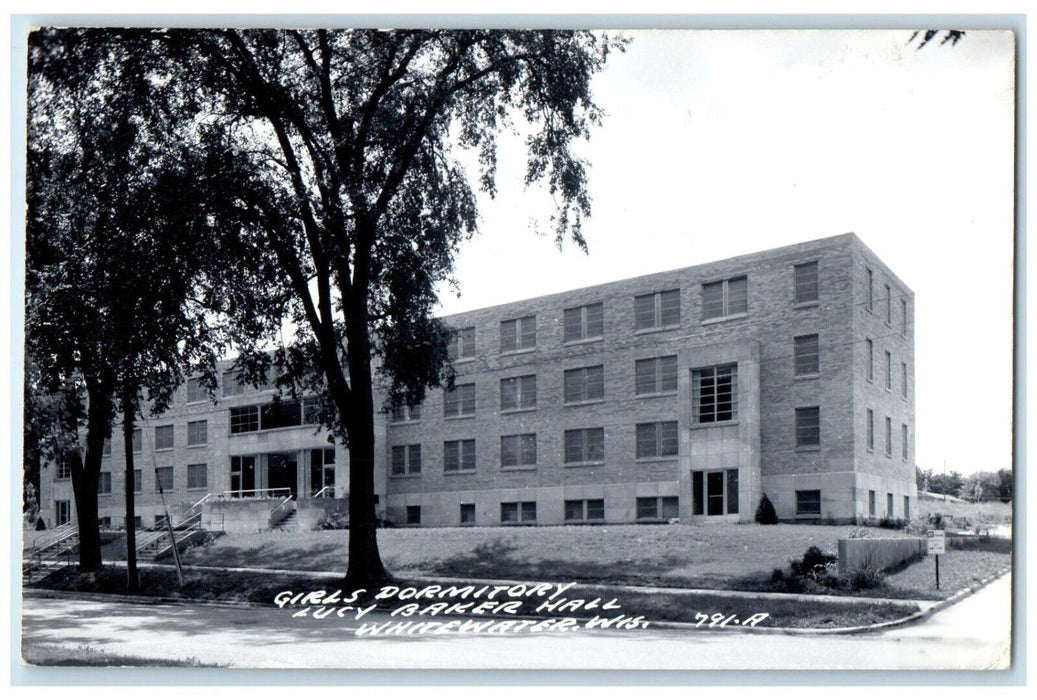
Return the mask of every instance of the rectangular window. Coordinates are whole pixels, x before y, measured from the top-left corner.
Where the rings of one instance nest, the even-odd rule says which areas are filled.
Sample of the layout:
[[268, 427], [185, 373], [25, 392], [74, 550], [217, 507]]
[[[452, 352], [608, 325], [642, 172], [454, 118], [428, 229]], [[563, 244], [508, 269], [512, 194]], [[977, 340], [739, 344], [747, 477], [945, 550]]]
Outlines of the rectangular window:
[[310, 449], [310, 479], [311, 495], [319, 494], [323, 497], [334, 497], [335, 475], [335, 448], [330, 448]]
[[302, 425], [302, 410], [300, 401], [286, 399], [264, 404], [261, 408], [261, 430], [267, 430]]
[[692, 471], [693, 495], [693, 515], [704, 515], [704, 472], [700, 471]]
[[165, 515], [153, 515], [153, 523], [152, 530], [165, 529], [166, 527], [166, 519]]
[[564, 371], [564, 402], [568, 404], [603, 400], [604, 384], [603, 365], [572, 369]]
[[821, 515], [821, 503], [820, 490], [798, 490], [796, 493], [796, 511], [797, 515]]
[[908, 333], [908, 305], [907, 300], [902, 300], [901, 305], [902, 311], [901, 328], [901, 332], [902, 336], [906, 337]]
[[566, 522], [575, 522], [604, 521], [604, 499], [588, 499], [586, 500], [566, 500], [564, 503], [564, 514]]
[[634, 300], [635, 324], [635, 331], [649, 330], [676, 326], [680, 325], [680, 289], [674, 289], [654, 293], [636, 296]]
[[302, 399], [302, 423], [308, 425], [314, 425], [319, 424], [320, 420], [321, 402], [317, 397], [307, 397]]
[[187, 422], [187, 442], [188, 446], [197, 446], [207, 444], [207, 420]]
[[112, 444], [111, 439], [107, 438], [104, 441], [102, 449], [102, 456], [110, 456], [112, 449]]
[[232, 497], [239, 498], [256, 496], [256, 479], [255, 456], [231, 456], [231, 485]]
[[636, 499], [636, 518], [639, 520], [650, 520], [667, 519], [679, 517], [679, 499], [675, 496], [668, 497], [640, 497]]
[[894, 498], [892, 493], [887, 493], [887, 511], [886, 513], [887, 517], [893, 517], [894, 513]]
[[874, 517], [876, 514], [876, 492], [873, 490], [868, 490], [868, 498], [869, 516]]
[[910, 509], [910, 500], [909, 496], [904, 496], [903, 499], [904, 512], [904, 516], [903, 516], [905, 520], [911, 520]]
[[537, 442], [535, 433], [501, 436], [501, 467], [535, 466], [537, 462]]
[[794, 366], [795, 376], [814, 376], [819, 374], [819, 334], [796, 336], [794, 340]]
[[820, 424], [819, 407], [811, 407], [795, 408], [795, 421], [796, 447], [811, 447], [820, 445]]
[[874, 350], [873, 341], [867, 338], [865, 342], [866, 346], [866, 377], [869, 382], [873, 380]]
[[696, 423], [710, 423], [737, 420], [737, 371], [736, 364], [693, 370], [693, 408]]
[[699, 515], [718, 516], [726, 514], [737, 514], [739, 507], [739, 477], [737, 468], [727, 470], [701, 471], [692, 471], [693, 515]]
[[909, 429], [907, 424], [902, 424], [902, 458], [905, 462], [909, 460]]
[[874, 440], [875, 436], [874, 423], [874, 411], [870, 408], [866, 410], [866, 422], [867, 420], [866, 429], [867, 449], [870, 451], [874, 449]]
[[189, 378], [187, 381], [187, 403], [193, 403], [204, 402], [208, 397], [208, 390], [202, 383], [201, 378]]
[[110, 472], [99, 472], [98, 491], [98, 495], [107, 495], [112, 493], [112, 482], [111, 478], [112, 476]]
[[819, 299], [818, 278], [818, 261], [813, 261], [808, 263], [798, 264], [794, 266], [794, 303], [799, 304], [815, 302]]
[[98, 518], [99, 529], [104, 530], [112, 530], [111, 516], [103, 516]]
[[636, 424], [636, 455], [637, 459], [674, 456], [678, 455], [678, 425], [677, 421], [659, 422]]
[[411, 422], [420, 420], [421, 416], [421, 404], [411, 407], [406, 405], [393, 408], [391, 414], [391, 419], [393, 423], [406, 422]]
[[420, 474], [421, 470], [421, 444], [413, 444], [411, 445], [403, 445], [393, 446], [392, 451], [392, 458], [391, 471], [392, 475], [397, 476], [411, 474]]
[[500, 349], [502, 353], [535, 348], [536, 344], [536, 319], [535, 314], [521, 318], [508, 320], [500, 322]]
[[892, 426], [891, 419], [888, 415], [885, 419], [885, 453], [888, 458], [892, 455]]
[[451, 360], [457, 360], [475, 357], [475, 326], [452, 330], [448, 346], [448, 354]]
[[524, 376], [501, 379], [500, 384], [500, 391], [501, 411], [534, 409], [537, 404], [537, 390], [536, 375], [526, 375]]
[[463, 525], [474, 525], [476, 522], [476, 513], [475, 504], [470, 503], [466, 504], [460, 504], [459, 522]]
[[536, 519], [536, 502], [501, 502], [501, 523], [535, 523]]
[[887, 391], [891, 391], [892, 383], [892, 357], [890, 351], [885, 351], [885, 387]]
[[230, 408], [230, 433], [235, 434], [258, 431], [259, 429], [259, 415], [260, 411], [259, 406], [245, 406], [247, 407]]
[[892, 291], [890, 285], [885, 285], [886, 299], [886, 321], [887, 325], [891, 325], [892, 321]]
[[133, 487], [134, 493], [142, 493], [142, 470], [136, 468], [133, 473]]
[[727, 514], [737, 514], [739, 507], [739, 473], [737, 469], [726, 469], [727, 481], [726, 497], [727, 501]]
[[601, 302], [574, 308], [564, 309], [563, 342], [567, 343], [603, 338], [603, 306]]
[[207, 464], [187, 464], [187, 489], [202, 489], [207, 488], [208, 484], [207, 473]]
[[908, 398], [908, 372], [907, 363], [903, 362], [901, 367], [902, 371], [902, 386], [901, 388], [902, 398]]
[[569, 464], [596, 463], [604, 461], [604, 428], [587, 428], [583, 429], [568, 430], [564, 431], [564, 463]]
[[156, 491], [168, 492], [173, 490], [174, 480], [173, 466], [167, 467], [159, 467], [155, 469], [156, 477]]
[[677, 391], [678, 376], [677, 371], [677, 355], [644, 359], [635, 361], [635, 395], [646, 395], [673, 392]]
[[444, 472], [472, 471], [476, 470], [476, 447], [474, 438], [466, 440], [444, 441]]
[[72, 471], [72, 462], [71, 458], [66, 457], [62, 457], [57, 459], [56, 468], [56, 480], [66, 480], [71, 479]]
[[417, 505], [411, 505], [406, 507], [406, 524], [411, 525], [417, 525], [421, 523], [421, 507]]
[[873, 272], [870, 268], [866, 268], [866, 307], [869, 312], [874, 312], [873, 304], [874, 298], [874, 277]]
[[444, 417], [474, 416], [476, 411], [475, 394], [475, 383], [457, 385], [451, 390], [444, 389]]
[[747, 313], [747, 276], [743, 276], [725, 280], [702, 284], [702, 321], [730, 317]]
[[166, 426], [156, 426], [155, 431], [155, 451], [173, 449], [174, 445], [174, 426], [170, 425]]
[[242, 395], [245, 391], [245, 384], [238, 379], [238, 374], [237, 370], [231, 370], [223, 373], [222, 378], [223, 385], [222, 396], [227, 397]]
[[68, 523], [71, 519], [71, 502], [67, 500], [57, 500], [55, 503], [55, 526], [60, 526]]

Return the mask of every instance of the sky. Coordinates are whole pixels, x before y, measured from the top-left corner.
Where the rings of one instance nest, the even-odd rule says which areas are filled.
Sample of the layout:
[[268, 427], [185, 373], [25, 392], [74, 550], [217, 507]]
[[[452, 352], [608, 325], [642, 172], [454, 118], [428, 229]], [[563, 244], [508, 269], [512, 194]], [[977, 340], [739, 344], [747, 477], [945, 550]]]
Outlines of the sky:
[[455, 270], [461, 296], [443, 288], [440, 311], [452, 313], [854, 231], [916, 293], [916, 462], [921, 468], [968, 473], [1011, 466], [1014, 101], [1014, 37], [1007, 32], [970, 32], [956, 45], [907, 46], [910, 30], [889, 31], [626, 31], [632, 41], [625, 53], [614, 55], [593, 84], [595, 99], [608, 116], [579, 151], [590, 161], [589, 186], [594, 211], [583, 227], [589, 253], [569, 244], [559, 251], [550, 236], [538, 236], [529, 223], [532, 217], [546, 222], [551, 200], [541, 191], [522, 188], [524, 153], [519, 138], [502, 141], [498, 197], [480, 199], [480, 233], [462, 247]]

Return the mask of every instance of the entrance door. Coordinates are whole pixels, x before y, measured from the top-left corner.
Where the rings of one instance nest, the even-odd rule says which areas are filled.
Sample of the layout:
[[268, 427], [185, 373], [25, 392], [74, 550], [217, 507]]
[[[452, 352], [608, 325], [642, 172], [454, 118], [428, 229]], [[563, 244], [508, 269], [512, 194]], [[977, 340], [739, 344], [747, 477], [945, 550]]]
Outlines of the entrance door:
[[720, 471], [713, 471], [706, 474], [707, 488], [707, 515], [724, 515], [724, 472]]
[[[277, 489], [288, 489], [294, 498], [297, 494], [297, 457], [296, 453], [267, 454], [268, 484], [267, 488], [273, 491]], [[276, 491], [274, 495], [281, 495], [284, 491]]]
[[71, 510], [70, 501], [66, 500], [55, 501], [55, 526], [61, 526], [71, 521]]

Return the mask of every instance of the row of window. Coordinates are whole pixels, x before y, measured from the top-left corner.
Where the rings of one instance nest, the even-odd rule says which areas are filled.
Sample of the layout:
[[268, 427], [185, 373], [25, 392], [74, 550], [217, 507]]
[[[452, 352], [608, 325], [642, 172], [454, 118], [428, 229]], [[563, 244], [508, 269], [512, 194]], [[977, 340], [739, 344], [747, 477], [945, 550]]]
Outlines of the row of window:
[[[869, 490], [868, 495], [868, 511], [870, 517], [876, 517], [876, 490]], [[894, 494], [887, 492], [886, 497], [886, 511], [885, 515], [892, 518], [894, 514]], [[903, 496], [903, 518], [906, 520], [910, 519], [910, 496]]]
[[[208, 442], [207, 420], [199, 420], [187, 422], [187, 447], [193, 447], [206, 446]], [[172, 424], [154, 427], [154, 451], [161, 451], [172, 450], [175, 445], [175, 428]], [[142, 432], [141, 428], [135, 428], [132, 435], [132, 449], [134, 454], [140, 454], [142, 450]], [[112, 451], [112, 443], [110, 439], [106, 439], [103, 446], [103, 456], [110, 456]], [[62, 464], [58, 466], [60, 472]]]
[[[204, 489], [208, 487], [208, 464], [200, 463], [186, 465], [187, 483], [187, 489]], [[155, 468], [154, 493], [173, 491], [175, 482], [175, 473], [173, 465]], [[99, 495], [112, 495], [112, 472], [103, 470], [99, 475], [98, 490]], [[142, 469], [135, 469], [134, 474], [133, 485], [134, 493], [142, 493], [143, 489]]]
[[[675, 496], [636, 498], [636, 520], [653, 521], [679, 517], [679, 499]], [[605, 516], [605, 499], [575, 499], [564, 501], [564, 521], [569, 523], [604, 522]], [[537, 503], [533, 501], [500, 502], [500, 515], [499, 522], [503, 524], [535, 524], [537, 520]], [[459, 520], [462, 525], [476, 525], [476, 507], [474, 503], [462, 503], [459, 507]], [[410, 525], [421, 525], [421, 505], [406, 506], [406, 523]]]
[[[866, 411], [866, 446], [869, 451], [873, 451], [875, 447], [875, 418], [874, 411], [868, 407]], [[893, 451], [893, 422], [891, 416], [886, 416], [884, 424], [884, 449], [886, 457], [892, 457]], [[910, 452], [909, 433], [909, 425], [901, 423], [901, 456], [904, 461], [908, 461]]]
[[[884, 302], [882, 312], [887, 326], [892, 326], [894, 322], [893, 310], [895, 305], [893, 289], [890, 284], [884, 284], [884, 297], [876, 300], [875, 289], [875, 274], [871, 268], [866, 268], [866, 295], [865, 308], [870, 313], [876, 313], [876, 301]], [[906, 298], [900, 297], [900, 331], [902, 336], [907, 337], [908, 333], [908, 302]]]
[[[706, 322], [744, 316], [748, 313], [748, 277], [743, 275], [701, 284], [702, 302], [702, 321]], [[676, 327], [680, 326], [681, 312], [680, 288], [634, 296], [634, 332], [642, 332]], [[563, 312], [563, 343], [571, 343], [602, 339], [604, 335], [604, 302], [590, 304], [567, 308]], [[535, 314], [501, 321], [499, 328], [499, 352], [506, 353], [535, 349], [537, 342], [537, 320]], [[812, 261], [794, 266], [794, 304], [816, 303], [818, 299], [818, 262]], [[476, 327], [470, 326], [454, 330], [448, 346], [451, 359], [459, 361], [476, 355]]]
[[[869, 338], [865, 338], [866, 354], [866, 377], [869, 382], [874, 382], [875, 349], [873, 341]], [[893, 371], [894, 363], [891, 351], [884, 350], [884, 370], [885, 390], [893, 392]], [[901, 362], [900, 372], [901, 376], [900, 388], [902, 398], [907, 399], [909, 382], [907, 362]]]

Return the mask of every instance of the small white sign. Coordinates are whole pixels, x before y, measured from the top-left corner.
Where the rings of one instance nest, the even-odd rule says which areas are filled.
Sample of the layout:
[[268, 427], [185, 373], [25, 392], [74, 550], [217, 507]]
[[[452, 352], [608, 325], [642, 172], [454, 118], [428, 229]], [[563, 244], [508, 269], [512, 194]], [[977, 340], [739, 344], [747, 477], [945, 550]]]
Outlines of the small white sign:
[[927, 553], [931, 555], [945, 554], [945, 531], [941, 530], [929, 530], [927, 533]]

